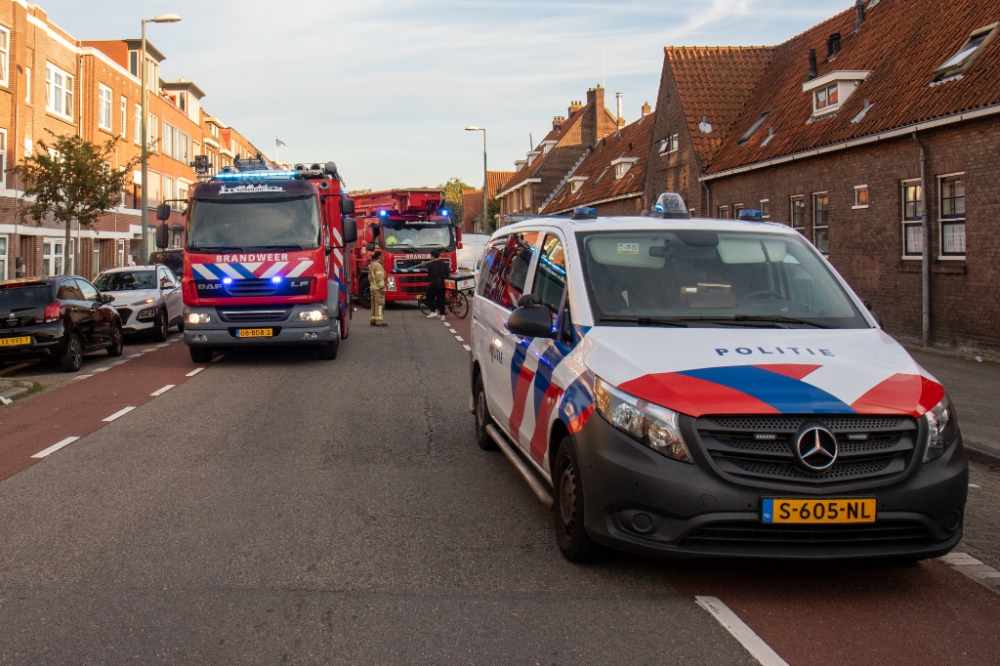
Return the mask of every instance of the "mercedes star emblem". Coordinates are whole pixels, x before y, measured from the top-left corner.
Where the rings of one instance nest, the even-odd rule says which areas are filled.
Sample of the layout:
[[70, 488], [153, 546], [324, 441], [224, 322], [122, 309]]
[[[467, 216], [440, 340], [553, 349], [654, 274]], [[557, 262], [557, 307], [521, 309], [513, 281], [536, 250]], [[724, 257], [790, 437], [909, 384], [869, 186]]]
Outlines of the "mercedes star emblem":
[[810, 471], [821, 472], [830, 468], [835, 462], [839, 453], [839, 448], [835, 435], [825, 427], [817, 425], [806, 428], [799, 436], [796, 445], [796, 452], [798, 460]]

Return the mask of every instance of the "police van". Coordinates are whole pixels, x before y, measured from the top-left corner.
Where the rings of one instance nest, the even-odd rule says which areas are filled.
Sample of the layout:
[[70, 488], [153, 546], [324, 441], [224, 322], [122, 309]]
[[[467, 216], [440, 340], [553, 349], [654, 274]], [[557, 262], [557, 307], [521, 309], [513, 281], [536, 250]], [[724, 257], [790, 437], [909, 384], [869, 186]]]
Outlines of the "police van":
[[610, 548], [648, 555], [799, 558], [934, 557], [950, 551], [961, 539], [969, 475], [956, 415], [943, 387], [882, 329], [873, 313], [814, 246], [792, 228], [748, 216], [739, 220], [691, 219], [678, 194], [664, 194], [649, 217], [601, 218], [586, 208], [569, 218], [538, 218], [502, 228], [489, 240], [473, 303], [471, 378], [477, 441], [483, 449], [502, 448], [541, 500], [552, 506], [558, 547], [571, 562], [594, 561]]

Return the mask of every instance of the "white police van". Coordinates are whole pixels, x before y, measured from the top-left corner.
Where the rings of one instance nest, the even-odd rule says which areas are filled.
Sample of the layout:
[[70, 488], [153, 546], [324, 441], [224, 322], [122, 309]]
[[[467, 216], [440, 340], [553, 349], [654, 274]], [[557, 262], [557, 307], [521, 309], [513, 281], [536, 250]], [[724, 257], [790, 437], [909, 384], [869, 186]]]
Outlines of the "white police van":
[[690, 219], [678, 194], [664, 194], [651, 217], [599, 218], [589, 209], [568, 218], [539, 218], [502, 228], [490, 238], [473, 306], [471, 378], [478, 444], [485, 449], [501, 447], [543, 501], [552, 504], [558, 547], [571, 561], [592, 561], [612, 548], [650, 555], [806, 558], [900, 557], [917, 559], [945, 554], [961, 540], [968, 471], [955, 413], [942, 386], [881, 329], [874, 315], [809, 241], [787, 226], [754, 220]]

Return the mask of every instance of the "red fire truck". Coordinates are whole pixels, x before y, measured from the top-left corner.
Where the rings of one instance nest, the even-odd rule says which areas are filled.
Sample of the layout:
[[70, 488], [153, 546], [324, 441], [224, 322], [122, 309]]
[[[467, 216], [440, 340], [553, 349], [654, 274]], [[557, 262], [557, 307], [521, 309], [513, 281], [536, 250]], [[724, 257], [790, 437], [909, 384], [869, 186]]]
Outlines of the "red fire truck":
[[[187, 208], [187, 232], [182, 283], [184, 310], [184, 337], [193, 361], [201, 363], [211, 360], [213, 351], [249, 345], [308, 345], [318, 347], [321, 359], [336, 359], [339, 341], [347, 337], [352, 309], [348, 298], [352, 290], [351, 270], [344, 270], [357, 237], [357, 225], [353, 217], [353, 201], [346, 196], [335, 163], [297, 165], [295, 171], [272, 170], [260, 157], [240, 161], [211, 178], [206, 176], [193, 188]], [[195, 163], [207, 175], [207, 163]]]
[[454, 224], [449, 211], [444, 204], [444, 192], [439, 189], [414, 188], [392, 190], [353, 195], [359, 226], [363, 224], [355, 250], [355, 264], [356, 275], [354, 296], [367, 308], [370, 304], [370, 294], [367, 275], [372, 253], [377, 247], [383, 250], [383, 261], [387, 276], [386, 302], [415, 300], [427, 290], [426, 264], [431, 260], [431, 250], [440, 250], [441, 258], [448, 260], [453, 271], [457, 268], [456, 249], [461, 249], [461, 227]]

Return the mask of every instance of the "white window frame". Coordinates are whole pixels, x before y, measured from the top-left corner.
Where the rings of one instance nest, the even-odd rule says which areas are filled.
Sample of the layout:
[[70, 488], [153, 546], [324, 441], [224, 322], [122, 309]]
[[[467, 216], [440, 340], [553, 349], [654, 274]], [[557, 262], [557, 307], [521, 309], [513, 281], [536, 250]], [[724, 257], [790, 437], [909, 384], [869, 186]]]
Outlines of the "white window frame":
[[[42, 247], [43, 251], [42, 262], [42, 275], [63, 275], [62, 269], [65, 264], [66, 258], [66, 254], [65, 241], [64, 237], [44, 237]], [[62, 252], [58, 253], [54, 250], [58, 246], [62, 248]], [[50, 249], [48, 253], [44, 252], [47, 244]], [[47, 260], [49, 263], [49, 271], [45, 268]]]
[[9, 77], [10, 73], [10, 58], [11, 30], [5, 26], [0, 25], [0, 78], [0, 85], [5, 87], [9, 86], [10, 81]]
[[141, 104], [137, 103], [135, 105], [133, 120], [134, 124], [134, 143], [137, 145], [141, 145], [141, 119], [142, 115], [141, 108]]
[[112, 102], [113, 94], [111, 88], [99, 82], [98, 89], [98, 127], [112, 133]]
[[150, 153], [156, 153], [160, 152], [157, 144], [160, 138], [159, 125], [160, 119], [154, 114], [150, 113], [147, 122], [147, 151]]
[[[812, 237], [813, 245], [825, 255], [829, 254], [829, 214], [830, 210], [829, 199], [829, 194], [826, 190], [812, 193], [812, 213], [813, 217], [812, 224]], [[817, 201], [819, 197], [825, 197], [826, 201], [826, 205], [822, 212], [825, 213], [824, 224], [817, 226], [817, 215], [820, 211], [818, 210]], [[817, 229], [824, 229], [827, 233], [827, 250], [821, 250], [819, 244], [816, 242], [817, 238]]]
[[0, 129], [0, 188], [7, 189], [7, 164], [8, 134], [6, 129]]
[[117, 248], [116, 267], [125, 267], [125, 239], [117, 239]]
[[[763, 219], [770, 219], [770, 198], [759, 199], [760, 209]], [[765, 203], [767, 209], [765, 212]]]
[[[73, 111], [75, 95], [75, 75], [69, 73], [48, 61], [46, 61], [46, 109], [47, 113], [73, 123], [74, 118]], [[57, 87], [56, 83], [57, 77], [63, 82]], [[55, 104], [58, 98], [59, 104]], [[69, 109], [67, 112], [61, 109]]]
[[[789, 197], [789, 226], [803, 233], [805, 228], [806, 209], [805, 194], [793, 195]], [[796, 203], [801, 203], [802, 224], [796, 226], [795, 222], [796, 218]]]
[[3, 244], [0, 248], [0, 280], [5, 280], [9, 279], [8, 274], [8, 270], [10, 255], [10, 236], [6, 234], [0, 234], [0, 244]]
[[[967, 189], [967, 184], [964, 171], [937, 176], [938, 210], [938, 244], [939, 250], [938, 259], [944, 261], [965, 261], [967, 250], [967, 237], [964, 232], [967, 218], [964, 203], [968, 193], [963, 193], [963, 211], [961, 215], [944, 216], [944, 190], [943, 185], [946, 180], [959, 177]], [[966, 244], [965, 251], [961, 254], [945, 254], [944, 232], [946, 225], [953, 225], [958, 223], [962, 225]]]
[[[867, 209], [870, 204], [870, 195], [869, 186], [866, 184], [854, 186], [854, 205], [852, 206], [852, 210], [856, 210]], [[859, 203], [859, 194], [861, 191], [865, 192], [867, 203], [863, 204]]]
[[25, 67], [26, 76], [25, 97], [25, 103], [30, 104], [32, 103], [31, 97], [32, 89], [32, 67]]
[[127, 121], [128, 115], [127, 110], [128, 102], [126, 97], [123, 94], [120, 98], [120, 136], [124, 138], [127, 136]]
[[[907, 233], [910, 226], [921, 230], [923, 223], [923, 218], [920, 214], [922, 206], [926, 216], [926, 206], [925, 201], [926, 193], [922, 192], [920, 179], [907, 179], [900, 182], [900, 192], [902, 239], [902, 260], [918, 260], [922, 258], [922, 230], [920, 235], [921, 247], [911, 254], [907, 250]], [[916, 187], [920, 190], [920, 198], [914, 201], [915, 207], [914, 216], [906, 217], [906, 190], [910, 187]]]
[[[822, 115], [834, 112], [839, 109], [840, 103], [840, 89], [839, 82], [835, 81], [831, 83], [813, 91], [813, 101], [814, 115]], [[837, 102], [829, 102], [830, 92], [831, 90], [837, 95]], [[827, 100], [821, 107], [819, 97], [821, 93], [825, 94]]]
[[92, 280], [95, 280], [99, 275], [101, 271], [100, 266], [101, 260], [100, 245], [102, 241], [96, 238], [94, 238], [92, 246]]

